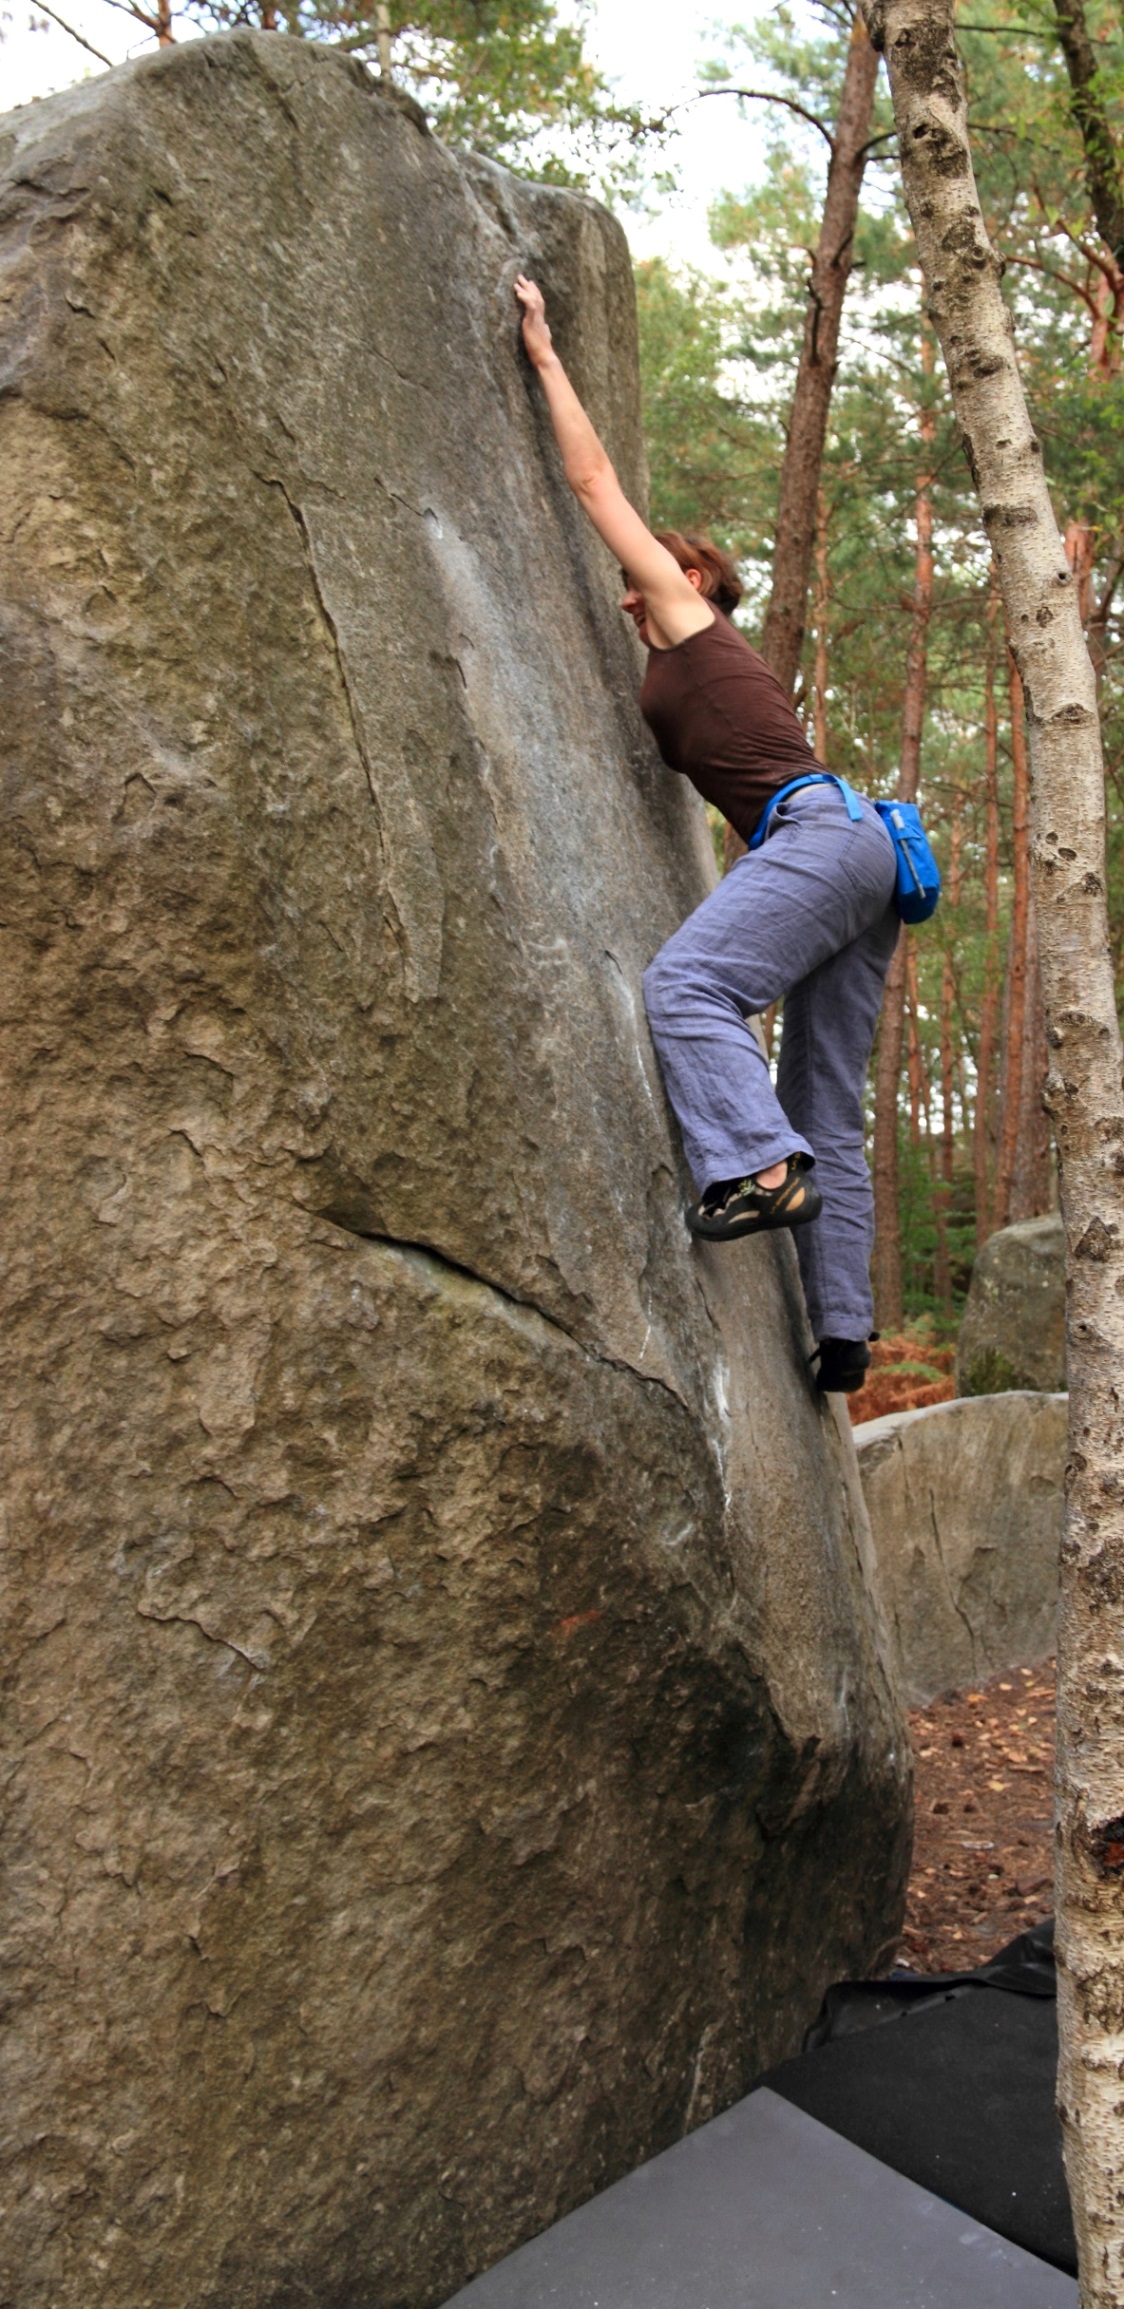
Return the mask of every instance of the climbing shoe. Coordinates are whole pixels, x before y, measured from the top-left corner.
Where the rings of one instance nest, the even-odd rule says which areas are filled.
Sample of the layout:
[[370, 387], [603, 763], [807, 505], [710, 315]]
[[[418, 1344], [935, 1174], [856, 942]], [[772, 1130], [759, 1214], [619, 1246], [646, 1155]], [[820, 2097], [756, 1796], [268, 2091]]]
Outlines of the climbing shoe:
[[820, 1392], [851, 1394], [861, 1389], [871, 1362], [870, 1347], [866, 1340], [854, 1341], [826, 1337], [820, 1341], [812, 1362], [816, 1364], [815, 1385]]
[[822, 1208], [822, 1195], [808, 1172], [807, 1157], [794, 1154], [788, 1158], [785, 1177], [776, 1188], [765, 1189], [752, 1177], [719, 1183], [707, 1189], [701, 1200], [687, 1211], [687, 1225], [694, 1235], [713, 1240], [726, 1240], [750, 1234], [802, 1225], [816, 1219]]

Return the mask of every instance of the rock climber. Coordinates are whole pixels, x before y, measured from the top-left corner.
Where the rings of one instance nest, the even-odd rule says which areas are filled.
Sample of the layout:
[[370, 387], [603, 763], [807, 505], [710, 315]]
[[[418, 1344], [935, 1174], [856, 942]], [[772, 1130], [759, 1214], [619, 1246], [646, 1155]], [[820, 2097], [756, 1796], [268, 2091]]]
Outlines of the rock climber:
[[[688, 777], [750, 844], [763, 818], [765, 830], [654, 958], [643, 979], [650, 1028], [699, 1198], [686, 1213], [692, 1234], [712, 1241], [793, 1228], [816, 1351], [816, 1384], [822, 1392], [856, 1392], [870, 1363], [873, 1198], [864, 1149], [863, 1092], [885, 977], [899, 932], [893, 843], [873, 807], [826, 778], [781, 684], [729, 619], [743, 591], [730, 558], [705, 539], [650, 531], [624, 495], [614, 469], [554, 350], [541, 289], [521, 274], [515, 284], [526, 351], [543, 388], [567, 480], [593, 525], [622, 567], [623, 602], [649, 655], [638, 702], [666, 765]], [[784, 1021], [776, 1089], [764, 1053], [745, 1020], [784, 997]]]

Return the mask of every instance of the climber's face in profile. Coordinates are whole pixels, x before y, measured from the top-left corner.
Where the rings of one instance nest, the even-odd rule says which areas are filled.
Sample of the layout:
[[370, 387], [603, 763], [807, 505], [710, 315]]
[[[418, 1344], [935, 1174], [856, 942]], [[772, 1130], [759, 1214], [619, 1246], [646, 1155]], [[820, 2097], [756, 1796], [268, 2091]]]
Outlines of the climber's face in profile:
[[[647, 625], [647, 609], [644, 595], [632, 582], [627, 571], [622, 568], [620, 572], [621, 582], [625, 589], [621, 604], [622, 612], [632, 619], [641, 640], [648, 647], [652, 647]], [[684, 572], [690, 584], [698, 591], [704, 591], [703, 573], [697, 568], [687, 567]]]
[[621, 580], [625, 590], [621, 605], [622, 612], [633, 620], [640, 639], [647, 647], [649, 640], [647, 625], [645, 600], [641, 591], [632, 584], [626, 571], [620, 570]]

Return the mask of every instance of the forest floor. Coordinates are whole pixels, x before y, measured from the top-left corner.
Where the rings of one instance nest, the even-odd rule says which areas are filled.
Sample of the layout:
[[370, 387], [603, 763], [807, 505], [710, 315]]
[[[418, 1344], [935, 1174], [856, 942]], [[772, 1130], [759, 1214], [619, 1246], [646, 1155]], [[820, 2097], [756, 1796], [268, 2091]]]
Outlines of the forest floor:
[[954, 1398], [956, 1391], [954, 1374], [955, 1344], [940, 1344], [930, 1326], [923, 1320], [905, 1332], [882, 1337], [872, 1344], [872, 1366], [863, 1388], [847, 1399], [852, 1423], [858, 1424], [899, 1411], [918, 1408]]
[[918, 1973], [971, 1970], [1053, 1910], [1053, 1834], [1054, 1662], [1050, 1658], [1033, 1669], [1015, 1669], [967, 1692], [945, 1694], [909, 1716], [915, 1763], [915, 1845], [904, 1924], [895, 1963]]
[[[915, 1844], [905, 1921], [894, 1962], [921, 1974], [973, 1969], [1053, 1909], [1053, 1822], [1054, 1668], [1053, 1659], [994, 1678], [975, 1690], [946, 1694], [909, 1716], [915, 1767]], [[923, 1318], [899, 1334], [885, 1336], [873, 1344], [871, 1371], [862, 1390], [847, 1399], [854, 1424], [954, 1398], [955, 1346], [941, 1342], [932, 1323]]]

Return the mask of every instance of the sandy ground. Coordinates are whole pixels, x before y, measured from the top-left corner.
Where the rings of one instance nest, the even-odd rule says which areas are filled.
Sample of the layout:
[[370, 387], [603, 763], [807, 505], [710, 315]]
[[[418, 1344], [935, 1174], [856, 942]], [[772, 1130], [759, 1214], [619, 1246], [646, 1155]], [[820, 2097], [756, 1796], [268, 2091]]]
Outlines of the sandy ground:
[[914, 1860], [896, 1963], [924, 1973], [973, 1969], [1018, 1934], [1053, 1911], [1053, 1833], [1054, 1663], [1051, 1658], [1033, 1669], [1013, 1670], [972, 1691], [944, 1695], [910, 1716], [915, 1762], [916, 1818]]

